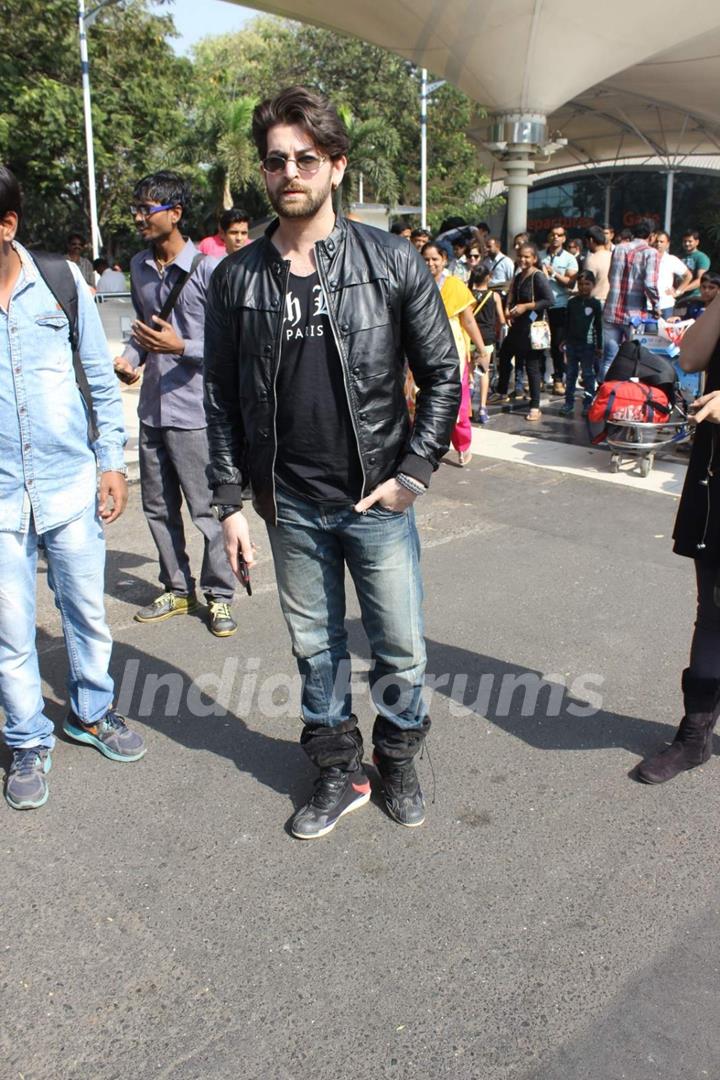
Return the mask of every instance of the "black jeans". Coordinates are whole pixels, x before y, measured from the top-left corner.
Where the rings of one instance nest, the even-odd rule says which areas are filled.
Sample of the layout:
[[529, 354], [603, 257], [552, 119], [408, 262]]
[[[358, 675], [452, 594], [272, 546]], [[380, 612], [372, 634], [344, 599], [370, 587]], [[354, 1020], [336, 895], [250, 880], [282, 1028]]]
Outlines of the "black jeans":
[[555, 382], [562, 383], [565, 375], [565, 360], [562, 346], [565, 338], [566, 308], [550, 307], [547, 314], [550, 326], [551, 342], [551, 353], [553, 368], [553, 377]]
[[691, 648], [689, 668], [693, 675], [702, 678], [720, 679], [720, 565], [695, 560], [697, 583], [697, 614]]
[[523, 364], [527, 373], [530, 395], [530, 408], [539, 408], [540, 402], [541, 382], [540, 363], [544, 356], [544, 352], [540, 350], [534, 350], [530, 347], [529, 330], [524, 333], [517, 332], [513, 334], [512, 329], [501, 346], [498, 362], [498, 374], [497, 393], [507, 395], [512, 368], [512, 361], [514, 356], [518, 367]]

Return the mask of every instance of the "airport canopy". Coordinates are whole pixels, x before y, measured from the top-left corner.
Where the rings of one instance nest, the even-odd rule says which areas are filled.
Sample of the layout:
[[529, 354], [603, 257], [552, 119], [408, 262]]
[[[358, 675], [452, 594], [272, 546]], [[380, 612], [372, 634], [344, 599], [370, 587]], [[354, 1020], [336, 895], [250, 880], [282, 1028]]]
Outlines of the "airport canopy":
[[534, 174], [566, 168], [610, 164], [619, 160], [660, 161], [667, 170], [692, 164], [692, 158], [716, 155], [720, 149], [720, 8], [707, 0], [687, 0], [680, 11], [675, 0], [604, 0], [603, 4], [589, 7], [574, 0], [391, 0], [339, 4], [334, 0], [284, 0], [280, 3], [245, 2], [245, 6], [356, 36], [399, 54], [459, 88], [487, 111], [487, 118], [477, 122], [471, 133], [484, 160], [494, 162], [494, 176], [504, 175], [509, 190], [508, 231], [523, 229], [527, 210], [527, 190]]

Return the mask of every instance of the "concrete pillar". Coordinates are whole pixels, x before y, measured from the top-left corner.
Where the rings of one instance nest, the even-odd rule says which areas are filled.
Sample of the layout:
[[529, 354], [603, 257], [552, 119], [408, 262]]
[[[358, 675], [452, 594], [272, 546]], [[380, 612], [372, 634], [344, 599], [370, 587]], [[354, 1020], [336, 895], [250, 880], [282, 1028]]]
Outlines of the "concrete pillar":
[[509, 249], [516, 234], [527, 230], [528, 204], [528, 191], [533, 179], [531, 174], [534, 170], [534, 165], [529, 150], [520, 150], [516, 152], [514, 147], [512, 152], [503, 161], [503, 166], [507, 173], [508, 202], [507, 207], [507, 243]]
[[485, 145], [507, 173], [508, 203], [507, 221], [508, 247], [512, 242], [513, 235], [527, 230], [528, 190], [532, 182], [535, 158], [541, 155], [548, 156], [561, 144], [557, 142], [548, 143], [546, 116], [540, 113], [518, 111], [494, 114], [490, 117], [489, 138]]
[[666, 187], [666, 194], [664, 220], [664, 230], [671, 235], [673, 210], [674, 178], [674, 172], [670, 169], [667, 174]]

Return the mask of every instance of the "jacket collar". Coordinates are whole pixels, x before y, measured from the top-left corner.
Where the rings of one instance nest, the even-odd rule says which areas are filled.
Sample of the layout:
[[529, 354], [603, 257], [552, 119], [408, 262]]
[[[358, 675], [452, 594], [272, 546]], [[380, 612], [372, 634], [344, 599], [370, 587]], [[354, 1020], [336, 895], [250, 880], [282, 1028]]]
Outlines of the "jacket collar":
[[[330, 256], [334, 255], [335, 251], [339, 248], [347, 233], [348, 229], [348, 221], [339, 213], [336, 217], [335, 224], [331, 232], [325, 239], [318, 241], [318, 245]], [[279, 219], [275, 218], [265, 231], [264, 236], [266, 256], [271, 263], [275, 263], [282, 267], [288, 260], [283, 260], [277, 249], [272, 242], [272, 237], [279, 226]]]

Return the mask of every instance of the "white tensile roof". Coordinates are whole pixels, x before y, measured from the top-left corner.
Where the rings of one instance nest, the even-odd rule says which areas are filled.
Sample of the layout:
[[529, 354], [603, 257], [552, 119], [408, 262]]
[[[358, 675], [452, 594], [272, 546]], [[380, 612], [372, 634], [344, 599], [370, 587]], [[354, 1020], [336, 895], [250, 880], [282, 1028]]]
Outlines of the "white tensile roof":
[[[379, 45], [429, 69], [434, 79], [447, 79], [490, 112], [516, 111], [547, 114], [549, 137], [569, 140], [546, 161], [536, 161], [536, 173], [585, 164], [613, 163], [619, 159], [660, 159], [666, 168], [691, 164], [695, 155], [713, 156], [720, 151], [720, 5], [712, 0], [688, 0], [679, 8], [675, 0], [607, 0], [589, 7], [575, 0], [370, 0], [342, 3], [337, 0], [285, 0], [279, 3], [244, 0], [245, 6], [350, 34]], [[482, 146], [488, 137], [486, 121], [478, 120], [472, 133], [486, 162], [493, 159]]]

